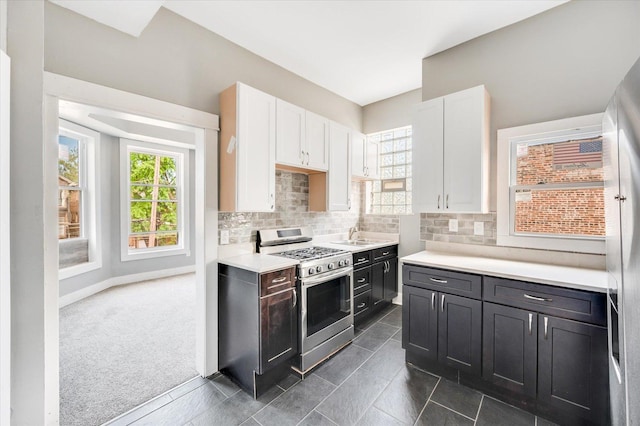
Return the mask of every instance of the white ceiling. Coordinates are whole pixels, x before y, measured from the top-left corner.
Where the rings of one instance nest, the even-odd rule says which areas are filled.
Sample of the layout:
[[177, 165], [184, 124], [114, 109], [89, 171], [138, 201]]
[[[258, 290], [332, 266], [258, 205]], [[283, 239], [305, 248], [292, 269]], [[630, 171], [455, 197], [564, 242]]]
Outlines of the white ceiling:
[[567, 0], [508, 1], [504, 0], [436, 1], [369, 1], [363, 0], [341, 1], [277, 1], [265, 0], [243, 1], [164, 0], [115, 0], [105, 1], [49, 0], [55, 3], [135, 36], [139, 35], [155, 14], [160, 5], [305, 78], [360, 105], [364, 105], [421, 87], [422, 83], [422, 59], [479, 36], [522, 20], [561, 4]]

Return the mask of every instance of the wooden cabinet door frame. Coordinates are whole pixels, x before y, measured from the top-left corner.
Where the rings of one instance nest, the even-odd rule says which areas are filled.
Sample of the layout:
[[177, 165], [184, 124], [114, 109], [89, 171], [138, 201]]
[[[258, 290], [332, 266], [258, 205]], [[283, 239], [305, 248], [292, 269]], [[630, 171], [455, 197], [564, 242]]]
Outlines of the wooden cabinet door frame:
[[481, 345], [482, 335], [482, 301], [443, 293], [438, 293], [438, 362], [471, 374], [480, 375], [481, 369], [482, 349]]
[[260, 319], [260, 368], [259, 375], [295, 355], [298, 351], [298, 320], [297, 295], [295, 287], [259, 299], [261, 312]]
[[438, 313], [437, 304], [438, 294], [437, 292], [409, 286], [404, 286], [403, 303], [402, 338], [403, 345], [406, 350], [416, 352], [422, 357], [436, 361], [438, 358]]
[[538, 314], [531, 311], [485, 302], [483, 306], [483, 379], [516, 393], [530, 396], [535, 398], [537, 390], [537, 364]]

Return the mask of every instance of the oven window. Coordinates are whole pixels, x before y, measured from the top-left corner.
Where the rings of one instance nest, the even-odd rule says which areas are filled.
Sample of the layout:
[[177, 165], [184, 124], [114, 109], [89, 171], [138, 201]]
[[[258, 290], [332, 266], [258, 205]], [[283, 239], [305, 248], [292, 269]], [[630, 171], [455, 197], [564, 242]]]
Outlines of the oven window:
[[332, 279], [333, 280], [307, 288], [307, 337], [308, 337], [338, 321], [350, 315], [351, 308], [350, 291], [350, 275]]

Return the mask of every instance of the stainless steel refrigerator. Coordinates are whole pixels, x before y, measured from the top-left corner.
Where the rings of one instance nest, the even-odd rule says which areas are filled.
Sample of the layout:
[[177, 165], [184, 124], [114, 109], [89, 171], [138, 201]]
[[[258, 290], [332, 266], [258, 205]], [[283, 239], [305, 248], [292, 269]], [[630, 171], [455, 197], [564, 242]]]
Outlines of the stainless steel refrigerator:
[[609, 367], [612, 425], [640, 425], [640, 212], [637, 205], [640, 199], [640, 60], [638, 60], [617, 88], [607, 108], [603, 121], [605, 186], [606, 241], [608, 279], [609, 351]]

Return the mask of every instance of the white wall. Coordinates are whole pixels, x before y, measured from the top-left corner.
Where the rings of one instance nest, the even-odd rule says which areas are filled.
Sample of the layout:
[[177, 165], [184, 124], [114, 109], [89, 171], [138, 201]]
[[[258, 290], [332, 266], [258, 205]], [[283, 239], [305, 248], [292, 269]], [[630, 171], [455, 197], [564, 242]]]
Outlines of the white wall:
[[419, 88], [390, 98], [369, 104], [363, 107], [363, 133], [368, 134], [405, 126], [412, 124], [411, 121], [413, 110], [417, 104], [421, 103], [422, 99], [422, 89]]
[[496, 210], [496, 137], [498, 129], [594, 113], [603, 112], [617, 85], [640, 54], [640, 1], [572, 1], [530, 18], [423, 59], [423, 76], [422, 99], [426, 100], [481, 84], [485, 84], [491, 96], [491, 141], [490, 210]]
[[49, 71], [212, 113], [219, 114], [218, 94], [238, 80], [285, 100], [359, 130], [362, 126], [362, 111], [360, 106], [304, 79], [163, 8], [157, 14], [138, 39], [95, 22], [49, 2], [45, 2], [45, 69]]
[[56, 215], [45, 216], [44, 211], [56, 211], [56, 174], [57, 141], [45, 139], [43, 84], [44, 29], [44, 3], [33, 1], [11, 1], [8, 5], [8, 28], [7, 51], [12, 60], [11, 135], [11, 196], [12, 350], [12, 372], [11, 403], [13, 411], [12, 425], [34, 425], [53, 424], [58, 418], [58, 400], [49, 396], [57, 395], [58, 381], [57, 349], [51, 350], [58, 343], [48, 338], [57, 335], [58, 319], [57, 308], [57, 257], [46, 254], [54, 251], [57, 255]]

